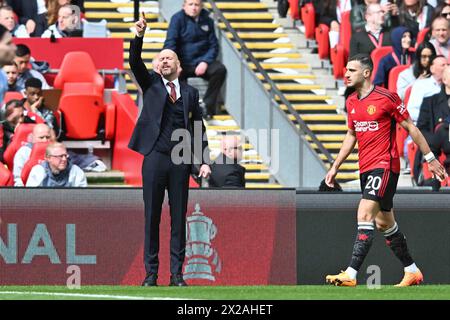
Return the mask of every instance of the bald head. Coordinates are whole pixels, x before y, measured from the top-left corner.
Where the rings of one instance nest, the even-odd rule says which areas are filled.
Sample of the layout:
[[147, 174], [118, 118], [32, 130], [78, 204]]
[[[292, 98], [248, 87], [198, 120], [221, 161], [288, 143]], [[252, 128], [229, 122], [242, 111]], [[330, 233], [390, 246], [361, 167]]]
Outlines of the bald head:
[[163, 49], [158, 55], [158, 72], [165, 78], [170, 81], [175, 80], [178, 76], [178, 68], [180, 67], [180, 63], [177, 54], [173, 50], [169, 49]]
[[449, 39], [450, 35], [450, 21], [443, 17], [438, 17], [433, 21], [432, 26], [432, 37], [437, 40], [440, 44], [445, 45], [446, 45]]
[[33, 129], [32, 136], [32, 143], [46, 142], [51, 140], [52, 138], [51, 130], [49, 126], [45, 124], [36, 124]]
[[239, 136], [225, 136], [222, 138], [221, 145], [221, 150], [224, 155], [231, 159], [236, 159], [240, 160], [240, 159], [242, 155], [242, 146], [241, 141]]

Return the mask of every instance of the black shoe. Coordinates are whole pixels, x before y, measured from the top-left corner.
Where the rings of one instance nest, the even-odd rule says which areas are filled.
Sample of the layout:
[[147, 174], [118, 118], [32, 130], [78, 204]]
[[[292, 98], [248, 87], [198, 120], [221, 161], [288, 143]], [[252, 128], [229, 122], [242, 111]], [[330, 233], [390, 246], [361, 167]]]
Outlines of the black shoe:
[[182, 274], [177, 274], [175, 275], [171, 275], [170, 279], [170, 283], [169, 286], [177, 286], [181, 287], [184, 286], [188, 286], [186, 282], [184, 281], [183, 276]]
[[142, 284], [142, 286], [146, 286], [144, 287], [151, 286], [157, 286], [157, 281], [158, 275], [153, 273], [150, 273], [149, 275], [148, 273]]

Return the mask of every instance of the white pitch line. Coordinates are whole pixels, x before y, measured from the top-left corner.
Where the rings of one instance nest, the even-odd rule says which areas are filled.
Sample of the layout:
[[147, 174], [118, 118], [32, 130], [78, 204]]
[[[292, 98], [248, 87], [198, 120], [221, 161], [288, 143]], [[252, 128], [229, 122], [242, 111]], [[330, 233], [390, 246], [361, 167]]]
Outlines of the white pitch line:
[[96, 294], [91, 294], [69, 293], [47, 292], [20, 291], [0, 291], [0, 296], [1, 294], [24, 295], [36, 295], [53, 296], [70, 297], [93, 298], [115, 299], [126, 300], [192, 300], [190, 299], [181, 298], [161, 297], [155, 297], [133, 296], [116, 295]]

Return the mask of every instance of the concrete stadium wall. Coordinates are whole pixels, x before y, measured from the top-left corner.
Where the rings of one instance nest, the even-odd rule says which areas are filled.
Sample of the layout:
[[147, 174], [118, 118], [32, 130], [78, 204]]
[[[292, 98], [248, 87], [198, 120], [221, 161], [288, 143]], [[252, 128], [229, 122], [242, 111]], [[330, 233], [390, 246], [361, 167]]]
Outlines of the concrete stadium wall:
[[[326, 274], [335, 274], [349, 265], [354, 240], [356, 235], [356, 215], [360, 194], [337, 194], [297, 193], [297, 254], [298, 262], [297, 276], [299, 284], [323, 284]], [[441, 194], [423, 192], [413, 193], [398, 193], [394, 199], [395, 216], [400, 228], [407, 238], [410, 251], [418, 266], [423, 271], [425, 283], [429, 284], [450, 283], [450, 193]], [[377, 231], [371, 250], [358, 275], [359, 284], [365, 284], [368, 277], [367, 266], [376, 265], [381, 268], [381, 284], [392, 284], [400, 282], [403, 275], [403, 267], [385, 243], [384, 237]]]
[[[355, 193], [335, 194], [297, 193], [294, 189], [272, 190], [221, 190], [191, 189], [187, 221], [187, 256], [184, 272], [190, 284], [207, 285], [323, 284], [325, 275], [337, 272], [348, 265], [356, 230], [356, 209], [361, 195]], [[143, 264], [143, 205], [141, 189], [46, 189], [2, 188], [0, 192], [0, 285], [30, 285], [34, 284], [65, 285], [68, 278], [67, 269], [74, 264], [80, 268], [82, 284], [139, 285], [145, 275]], [[396, 214], [401, 230], [406, 234], [412, 254], [425, 276], [426, 284], [450, 283], [450, 193], [422, 193], [397, 194], [395, 200]], [[365, 284], [367, 265], [378, 265], [381, 269], [381, 284], [394, 284], [402, 278], [402, 267], [384, 243], [381, 235], [377, 235], [373, 247], [360, 273], [359, 284]], [[160, 281], [163, 285], [169, 282], [169, 212], [166, 198], [161, 225]]]

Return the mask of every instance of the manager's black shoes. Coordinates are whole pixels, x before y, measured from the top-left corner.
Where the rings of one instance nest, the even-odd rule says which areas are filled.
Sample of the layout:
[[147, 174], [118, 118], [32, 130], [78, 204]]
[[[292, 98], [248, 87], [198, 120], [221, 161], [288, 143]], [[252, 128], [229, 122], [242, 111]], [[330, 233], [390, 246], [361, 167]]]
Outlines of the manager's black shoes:
[[157, 281], [158, 275], [156, 274], [150, 273], [152, 274], [147, 274], [147, 275], [142, 284], [142, 286], [146, 287], [151, 286], [157, 286]]
[[170, 279], [170, 283], [169, 286], [176, 286], [180, 287], [187, 286], [186, 282], [184, 281], [183, 276], [182, 274], [178, 274], [174, 275], [171, 275]]

